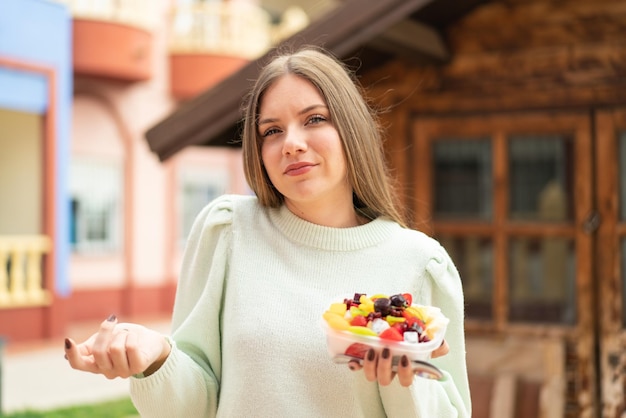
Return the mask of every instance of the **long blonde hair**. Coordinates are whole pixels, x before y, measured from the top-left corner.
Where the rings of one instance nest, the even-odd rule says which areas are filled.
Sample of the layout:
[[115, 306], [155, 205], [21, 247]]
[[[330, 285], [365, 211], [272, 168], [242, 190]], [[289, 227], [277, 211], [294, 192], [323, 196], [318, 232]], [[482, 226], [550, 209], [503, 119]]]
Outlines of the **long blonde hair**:
[[371, 218], [385, 216], [406, 227], [406, 222], [396, 205], [396, 196], [385, 160], [380, 129], [375, 113], [365, 100], [360, 86], [345, 65], [325, 51], [317, 48], [308, 47], [292, 53], [280, 53], [263, 68], [245, 102], [242, 142], [244, 169], [247, 182], [258, 198], [261, 205], [272, 207], [279, 207], [285, 199], [272, 184], [262, 163], [261, 152], [262, 139], [259, 135], [257, 127], [259, 105], [266, 90], [279, 78], [287, 74], [293, 74], [311, 82], [320, 91], [328, 106], [331, 119], [340, 136], [345, 154], [349, 181], [353, 189], [355, 207]]

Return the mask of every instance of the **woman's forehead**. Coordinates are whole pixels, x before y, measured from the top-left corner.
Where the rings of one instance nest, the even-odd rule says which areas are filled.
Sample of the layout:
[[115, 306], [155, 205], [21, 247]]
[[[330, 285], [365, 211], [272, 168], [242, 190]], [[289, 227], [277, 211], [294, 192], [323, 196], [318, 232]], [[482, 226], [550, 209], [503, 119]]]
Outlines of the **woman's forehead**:
[[311, 82], [303, 77], [291, 74], [287, 74], [278, 78], [268, 87], [260, 98], [259, 111], [259, 115], [269, 114], [282, 111], [287, 106], [297, 109], [304, 109], [311, 106], [318, 105], [326, 106], [327, 104], [318, 88]]

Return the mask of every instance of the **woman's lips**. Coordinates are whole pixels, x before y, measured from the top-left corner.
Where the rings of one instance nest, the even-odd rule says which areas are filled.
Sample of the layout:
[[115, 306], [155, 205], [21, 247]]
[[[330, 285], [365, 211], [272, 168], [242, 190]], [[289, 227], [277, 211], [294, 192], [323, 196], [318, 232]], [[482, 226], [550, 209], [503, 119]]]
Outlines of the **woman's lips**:
[[284, 174], [291, 176], [296, 176], [304, 174], [310, 171], [315, 165], [315, 164], [307, 162], [302, 162], [298, 163], [294, 163], [287, 166], [284, 172]]

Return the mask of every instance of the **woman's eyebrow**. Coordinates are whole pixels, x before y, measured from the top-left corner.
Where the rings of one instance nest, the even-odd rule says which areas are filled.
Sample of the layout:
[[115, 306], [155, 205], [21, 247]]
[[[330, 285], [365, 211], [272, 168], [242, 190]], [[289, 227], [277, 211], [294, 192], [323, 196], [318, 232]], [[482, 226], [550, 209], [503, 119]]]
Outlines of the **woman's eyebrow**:
[[327, 108], [327, 106], [323, 104], [315, 104], [308, 106], [302, 110], [297, 114], [301, 115], [307, 113], [314, 109], [322, 107], [323, 108]]
[[[327, 110], [327, 106], [323, 104], [315, 104], [308, 106], [300, 111], [299, 110], [298, 115], [306, 114], [307, 113], [317, 108], [326, 108]], [[266, 118], [258, 120], [257, 125], [261, 125], [264, 124], [277, 122], [280, 119], [276, 118]]]
[[259, 126], [263, 124], [272, 123], [273, 123], [279, 120], [280, 119], [274, 118], [267, 118], [259, 120], [258, 119], [257, 125]]

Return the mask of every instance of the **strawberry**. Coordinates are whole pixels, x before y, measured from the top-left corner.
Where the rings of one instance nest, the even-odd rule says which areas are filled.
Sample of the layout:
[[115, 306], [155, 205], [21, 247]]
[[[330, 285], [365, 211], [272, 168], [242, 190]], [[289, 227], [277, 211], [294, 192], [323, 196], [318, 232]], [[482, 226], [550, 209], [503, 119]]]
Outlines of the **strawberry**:
[[371, 347], [368, 345], [361, 343], [353, 343], [346, 349], [345, 354], [346, 355], [362, 359], [364, 359], [367, 352]]
[[402, 333], [397, 330], [396, 328], [392, 327], [390, 327], [378, 335], [382, 339], [397, 341], [403, 341], [404, 339]]
[[361, 315], [357, 315], [350, 321], [350, 325], [357, 326], [363, 326], [363, 327], [367, 326], [368, 320], [367, 322], [367, 318]]
[[406, 324], [407, 323], [401, 322], [393, 325], [392, 324], [392, 328], [395, 328], [399, 333], [403, 334], [407, 327]]
[[408, 306], [411, 306], [412, 304], [412, 295], [409, 293], [404, 293], [402, 294], [406, 301]]

